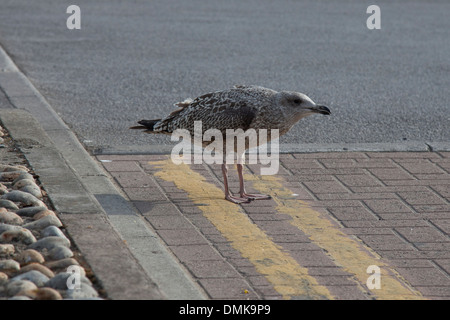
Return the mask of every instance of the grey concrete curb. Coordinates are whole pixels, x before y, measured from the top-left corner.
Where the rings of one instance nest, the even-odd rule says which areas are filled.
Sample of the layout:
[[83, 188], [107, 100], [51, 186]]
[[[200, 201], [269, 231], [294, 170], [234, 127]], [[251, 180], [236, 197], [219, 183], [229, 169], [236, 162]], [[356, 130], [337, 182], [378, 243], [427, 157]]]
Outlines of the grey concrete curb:
[[[345, 152], [429, 152], [450, 151], [450, 142], [430, 142], [409, 141], [401, 143], [353, 143], [331, 144], [302, 144], [280, 143], [279, 148], [280, 153], [284, 154], [289, 153]], [[93, 149], [92, 153], [96, 155], [112, 155], [121, 154], [125, 155], [142, 154], [171, 154], [173, 148], [177, 143], [174, 142], [172, 145], [149, 145], [143, 146], [139, 145], [125, 146], [120, 146], [98, 149]], [[270, 145], [267, 150], [270, 152]]]
[[0, 118], [4, 126], [18, 144], [39, 178], [74, 242], [80, 250], [104, 288], [109, 298], [116, 299], [203, 299], [207, 297], [169, 251], [153, 230], [122, 195], [105, 173], [79, 142], [74, 134], [0, 47], [0, 86], [15, 109], [0, 109]]

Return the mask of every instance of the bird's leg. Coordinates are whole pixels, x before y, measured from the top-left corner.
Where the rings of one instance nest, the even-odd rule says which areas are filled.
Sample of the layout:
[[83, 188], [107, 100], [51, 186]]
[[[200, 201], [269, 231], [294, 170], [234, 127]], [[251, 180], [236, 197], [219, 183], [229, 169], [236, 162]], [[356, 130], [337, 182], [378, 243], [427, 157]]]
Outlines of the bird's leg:
[[237, 170], [239, 179], [240, 187], [240, 194], [241, 198], [245, 199], [258, 200], [267, 199], [271, 199], [271, 195], [255, 194], [250, 194], [246, 193], [244, 182], [243, 171], [243, 165], [238, 163], [236, 166], [237, 166]]
[[243, 203], [247, 203], [251, 201], [253, 199], [241, 197], [243, 198], [233, 196], [231, 193], [228, 186], [228, 168], [225, 162], [222, 165], [222, 170], [224, 183], [225, 195], [225, 199], [231, 202], [238, 204]]

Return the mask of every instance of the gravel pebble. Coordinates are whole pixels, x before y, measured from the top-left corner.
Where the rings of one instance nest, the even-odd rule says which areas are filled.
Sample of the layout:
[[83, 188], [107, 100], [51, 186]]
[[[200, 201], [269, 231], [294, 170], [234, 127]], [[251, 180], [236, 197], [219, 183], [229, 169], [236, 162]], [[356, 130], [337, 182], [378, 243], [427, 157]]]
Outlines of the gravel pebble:
[[25, 173], [27, 172], [21, 171], [8, 171], [6, 172], [0, 172], [0, 181], [4, 182], [7, 181], [13, 181], [18, 178], [21, 174]]
[[11, 297], [7, 300], [33, 300], [30, 297], [22, 295], [17, 295], [15, 296]]
[[46, 262], [45, 265], [49, 268], [53, 270], [58, 270], [62, 269], [66, 270], [69, 266], [75, 265], [79, 266], [79, 264], [75, 259], [71, 258], [67, 258], [59, 260]]
[[[68, 289], [67, 282], [74, 278], [72, 278], [68, 279], [74, 274], [67, 272], [61, 272], [51, 279], [46, 282], [45, 285], [46, 287], [50, 287], [54, 289], [61, 290], [66, 290]], [[80, 284], [84, 283], [90, 286], [91, 286], [91, 284], [90, 280], [86, 277], [80, 274]]]
[[27, 172], [23, 172], [21, 173], [20, 173], [18, 177], [16, 177], [12, 183], [13, 183], [13, 185], [19, 181], [24, 179], [28, 179], [29, 180], [34, 181], [34, 177], [30, 174]]
[[25, 166], [19, 165], [12, 165], [0, 164], [0, 171], [2, 172], [19, 171], [28, 172], [28, 170]]
[[0, 243], [11, 242], [20, 242], [26, 244], [31, 244], [37, 241], [36, 240], [36, 239], [29, 229], [20, 228], [18, 229], [12, 229], [4, 232], [0, 234]]
[[23, 273], [33, 270], [39, 271], [41, 273], [50, 278], [54, 277], [55, 275], [49, 268], [39, 263], [34, 262], [29, 264], [28, 264], [25, 266], [21, 267], [21, 268], [20, 272]]
[[41, 211], [37, 213], [32, 217], [34, 220], [38, 220], [46, 216], [50, 216], [49, 215], [56, 217], [56, 214], [51, 210], [44, 210], [46, 211]]
[[35, 270], [30, 270], [30, 271], [14, 276], [16, 277], [11, 278], [11, 281], [26, 280], [33, 282], [37, 287], [45, 286], [44, 285], [45, 283], [49, 281], [49, 277], [48, 277], [39, 271]]
[[15, 202], [19, 202], [26, 206], [37, 206], [46, 207], [46, 205], [40, 200], [31, 194], [29, 193], [17, 190], [13, 190], [13, 191], [7, 193], [1, 196], [2, 199], [9, 200]]
[[16, 261], [12, 259], [7, 259], [3, 260], [0, 260], [0, 271], [5, 272], [9, 272], [16, 271], [20, 270], [20, 264]]
[[[19, 210], [19, 207], [13, 202], [9, 200], [4, 199], [0, 199], [0, 207], [3, 207], [7, 209], [14, 210]], [[6, 194], [2, 195], [2, 198], [8, 194], [7, 192]]]
[[70, 289], [66, 291], [66, 298], [69, 299], [85, 299], [94, 298], [98, 297], [98, 293], [91, 286], [87, 284], [82, 282], [79, 289], [74, 289], [70, 290]]
[[8, 192], [8, 190], [6, 186], [4, 184], [0, 183], [0, 195], [2, 195]]
[[62, 246], [56, 246], [48, 252], [48, 257], [52, 260], [59, 260], [73, 257], [73, 253], [69, 248]]
[[13, 254], [15, 251], [14, 245], [10, 244], [0, 244], [0, 254]]
[[6, 273], [0, 272], [0, 286], [4, 284], [8, 281], [8, 275]]
[[57, 290], [51, 288], [45, 287], [44, 287], [33, 290], [22, 291], [18, 293], [33, 299], [38, 300], [62, 300], [62, 296], [61, 295]]
[[6, 288], [6, 292], [9, 296], [13, 296], [17, 294], [22, 291], [34, 290], [38, 287], [32, 282], [28, 280], [17, 280], [15, 281], [11, 281], [7, 284]]
[[[42, 199], [43, 197], [41, 190], [37, 185], [29, 184], [31, 185], [27, 185], [19, 189], [19, 191], [25, 192], [30, 194], [32, 195], [38, 199]], [[23, 181], [27, 181], [25, 180], [21, 180], [18, 182]]]
[[51, 215], [47, 215], [35, 221], [24, 224], [23, 227], [29, 229], [36, 230], [40, 230], [52, 225], [57, 227], [61, 227], [62, 225], [61, 221], [55, 216]]
[[34, 180], [26, 179], [16, 181], [13, 185], [13, 188], [19, 190], [24, 187], [28, 185], [35, 185], [37, 186]]
[[52, 225], [47, 227], [43, 230], [41, 232], [41, 236], [44, 237], [53, 236], [57, 236], [63, 238], [67, 238], [61, 230], [55, 226]]
[[29, 246], [29, 248], [38, 250], [43, 249], [51, 250], [55, 247], [59, 246], [63, 246], [70, 247], [70, 241], [67, 239], [55, 236], [49, 236], [51, 237], [46, 237], [39, 240], [33, 243]]
[[23, 224], [23, 219], [19, 216], [16, 213], [7, 211], [8, 212], [0, 212], [0, 222], [3, 223], [10, 224], [19, 225]]
[[23, 228], [18, 226], [2, 223], [0, 223], [0, 234], [5, 231], [15, 230], [17, 229], [21, 229]]
[[22, 217], [32, 217], [39, 212], [47, 210], [49, 210], [45, 207], [35, 206], [33, 207], [27, 207], [17, 210], [16, 213], [17, 214]]
[[16, 259], [22, 265], [26, 265], [30, 263], [39, 263], [41, 264], [45, 262], [44, 258], [41, 253], [33, 249], [28, 249], [21, 252]]

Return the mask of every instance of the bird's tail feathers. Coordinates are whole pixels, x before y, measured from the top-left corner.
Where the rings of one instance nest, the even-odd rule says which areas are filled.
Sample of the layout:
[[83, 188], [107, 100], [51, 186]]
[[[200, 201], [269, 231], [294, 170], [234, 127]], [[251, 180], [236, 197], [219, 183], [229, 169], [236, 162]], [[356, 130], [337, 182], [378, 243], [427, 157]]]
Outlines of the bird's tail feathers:
[[141, 120], [137, 122], [141, 125], [137, 126], [133, 126], [129, 128], [131, 129], [135, 129], [148, 130], [145, 132], [153, 132], [154, 126], [155, 124], [161, 120], [162, 119], [157, 119], [153, 120]]

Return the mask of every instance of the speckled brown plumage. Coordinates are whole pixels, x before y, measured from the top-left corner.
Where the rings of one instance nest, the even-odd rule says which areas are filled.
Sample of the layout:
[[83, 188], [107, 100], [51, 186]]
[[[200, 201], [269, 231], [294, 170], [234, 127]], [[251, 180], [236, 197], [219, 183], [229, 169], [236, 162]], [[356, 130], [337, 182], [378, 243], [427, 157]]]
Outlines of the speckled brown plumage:
[[[193, 99], [188, 99], [175, 105], [180, 108], [162, 119], [152, 120], [141, 120], [139, 123], [146, 127], [132, 127], [138, 129], [150, 129], [149, 133], [158, 133], [169, 134], [178, 129], [186, 129], [193, 133], [194, 121], [202, 121], [203, 131], [213, 128], [220, 130], [224, 135], [226, 129], [279, 129], [281, 135], [287, 132], [300, 118], [307, 115], [301, 107], [301, 103], [314, 104], [306, 95], [294, 92], [279, 92], [259, 86], [245, 86], [239, 85], [229, 89], [205, 94]], [[300, 103], [292, 108], [291, 104], [297, 97]]]

